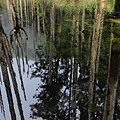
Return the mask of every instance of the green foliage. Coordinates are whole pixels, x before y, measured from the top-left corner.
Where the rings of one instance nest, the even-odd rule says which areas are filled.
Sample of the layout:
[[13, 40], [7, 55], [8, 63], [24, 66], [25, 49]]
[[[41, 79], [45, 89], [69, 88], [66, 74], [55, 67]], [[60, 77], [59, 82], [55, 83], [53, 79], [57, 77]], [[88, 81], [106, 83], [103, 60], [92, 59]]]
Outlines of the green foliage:
[[49, 41], [47, 41], [44, 45], [46, 52], [47, 53], [52, 53], [54, 56], [56, 53], [56, 49], [53, 43]]
[[[75, 1], [73, 0], [55, 0], [55, 6], [59, 8], [64, 9], [67, 13], [67, 11], [71, 12], [74, 11], [75, 7]], [[79, 0], [79, 4], [78, 7], [79, 5], [79, 10], [82, 10], [82, 7], [84, 3], [86, 5], [86, 9], [92, 12], [93, 8], [95, 8], [95, 7], [97, 4], [97, 0], [85, 0], [87, 1], [83, 0]], [[106, 11], [110, 13], [114, 10], [115, 0], [106, 0], [105, 7], [105, 11]], [[51, 4], [52, 0], [47, 0], [47, 2], [46, 0], [47, 4]], [[35, 4], [36, 3], [42, 2], [42, 0], [35, 0]]]
[[110, 21], [116, 23], [120, 24], [120, 19], [110, 19]]
[[5, 1], [4, 0], [0, 0], [0, 7], [3, 7], [5, 5]]
[[120, 54], [120, 38], [114, 38], [112, 42], [112, 52]]
[[110, 13], [114, 10], [115, 2], [115, 0], [106, 0], [105, 6], [105, 10]]

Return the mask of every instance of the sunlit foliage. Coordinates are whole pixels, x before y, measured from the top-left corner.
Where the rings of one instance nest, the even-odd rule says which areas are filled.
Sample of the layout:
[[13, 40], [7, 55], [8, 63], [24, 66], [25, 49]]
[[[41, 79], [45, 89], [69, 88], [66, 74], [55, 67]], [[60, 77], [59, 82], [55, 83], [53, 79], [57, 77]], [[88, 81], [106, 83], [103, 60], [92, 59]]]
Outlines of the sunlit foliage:
[[[73, 10], [75, 7], [75, 5], [74, 0], [55, 0], [55, 5], [60, 8], [65, 9], [69, 11]], [[87, 8], [90, 12], [97, 4], [97, 0], [79, 0], [79, 10], [81, 10], [84, 3], [85, 3], [86, 7], [86, 10]], [[112, 12], [114, 10], [115, 0], [106, 0], [105, 6], [105, 10], [108, 12]], [[50, 4], [52, 0], [48, 0], [46, 1], [49, 5]], [[42, 2], [42, 0], [35, 0], [35, 2]]]

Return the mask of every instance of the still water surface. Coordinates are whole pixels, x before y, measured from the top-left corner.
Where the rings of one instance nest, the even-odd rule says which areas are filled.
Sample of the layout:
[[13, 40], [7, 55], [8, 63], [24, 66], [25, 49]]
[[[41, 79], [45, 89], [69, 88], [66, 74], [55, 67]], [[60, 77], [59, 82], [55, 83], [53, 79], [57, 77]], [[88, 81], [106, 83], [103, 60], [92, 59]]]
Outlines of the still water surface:
[[[25, 91], [27, 99], [27, 101], [25, 101], [23, 94], [23, 92], [21, 88], [21, 84], [18, 70], [17, 63], [15, 58], [13, 58], [13, 65], [16, 75], [17, 82], [19, 90], [22, 103], [24, 115], [25, 116], [25, 120], [31, 120], [30, 115], [31, 111], [30, 109], [30, 105], [36, 102], [37, 102], [36, 99], [33, 98], [34, 95], [37, 91], [36, 90], [38, 86], [38, 84], [42, 84], [43, 83], [39, 80], [41, 79], [33, 78], [35, 79], [30, 79], [31, 75], [31, 70], [28, 72], [30, 72], [29, 75], [27, 75], [28, 65], [25, 65], [26, 72], [24, 74], [22, 71], [23, 78], [23, 82], [25, 87]], [[28, 53], [27, 51], [28, 62], [29, 66], [33, 64], [35, 61], [35, 47], [37, 47], [38, 46], [34, 45], [33, 41], [34, 37], [34, 33], [32, 33], [32, 28], [25, 28], [25, 29], [27, 32], [29, 38], [28, 43], [27, 49]], [[10, 112], [9, 110], [9, 106], [7, 100], [5, 86], [2, 84], [0, 84], [1, 91], [5, 91], [3, 92], [2, 92], [4, 108], [5, 110], [5, 119], [4, 116], [0, 111], [0, 120], [11, 120]], [[10, 23], [9, 25], [8, 18], [5, 10], [2, 15], [2, 23], [4, 30], [7, 35], [8, 39], [10, 38], [9, 36], [11, 28], [10, 27]], [[18, 120], [20, 120], [20, 118], [17, 106], [15, 95], [13, 88], [12, 82], [10, 80], [11, 84], [11, 88], [13, 95], [14, 105], [16, 113], [17, 119]], [[22, 65], [22, 59], [20, 59], [21, 63]], [[21, 66], [21, 70], [23, 67], [24, 66]], [[38, 120], [43, 120], [39, 118]], [[14, 52], [13, 53], [14, 55]], [[39, 90], [40, 92], [40, 89]]]
[[[25, 120], [81, 120], [87, 120], [88, 118], [89, 99], [90, 93], [89, 89], [90, 71], [90, 52], [92, 48], [91, 43], [92, 45], [93, 23], [92, 13], [88, 11], [85, 22], [85, 30], [82, 31], [81, 36], [85, 38], [85, 42], [77, 41], [80, 36], [77, 35], [78, 30], [77, 23], [75, 23], [75, 15], [76, 17], [75, 11], [71, 12], [64, 9], [63, 10], [56, 7], [55, 12], [55, 16], [53, 10], [50, 14], [51, 4], [46, 4], [44, 2], [37, 4], [33, 4], [33, 1], [27, 4], [24, 1], [24, 6], [22, 6], [17, 3], [16, 8], [19, 19], [20, 26], [24, 28], [28, 36], [27, 53], [28, 64], [25, 64], [25, 71], [23, 74], [23, 66], [22, 57], [20, 57], [20, 62], [23, 81], [26, 96], [26, 100], [25, 100], [20, 78], [17, 64], [14, 52], [16, 51], [11, 48], [13, 55], [13, 66], [16, 76], [16, 80], [17, 82]], [[115, 34], [114, 35], [119, 41], [120, 35], [118, 32], [120, 28], [120, 24], [114, 24], [114, 28], [112, 32], [111, 26], [111, 22], [105, 20], [104, 23], [103, 36], [101, 37], [102, 41], [98, 74], [95, 77], [95, 81], [93, 89], [93, 96], [94, 98], [92, 108], [92, 120], [102, 120], [103, 116], [103, 113], [107, 113], [107, 110], [104, 110], [104, 103], [107, 101], [111, 106], [115, 104], [115, 109], [114, 120], [120, 120], [120, 91], [119, 87], [120, 83], [115, 81], [110, 84], [110, 94], [106, 92], [108, 84], [107, 81], [108, 77], [108, 73], [111, 72], [113, 76], [109, 76], [116, 78], [116, 74], [113, 70], [118, 70], [118, 64], [116, 64], [115, 59], [111, 59], [111, 63], [110, 64], [112, 69], [108, 71], [109, 48], [110, 46], [111, 35]], [[6, 91], [1, 72], [0, 72], [2, 80], [0, 86], [2, 93], [4, 109], [1, 103], [0, 120], [11, 120], [11, 117], [9, 109], [9, 104], [7, 98]], [[12, 15], [9, 10], [10, 5], [8, 3], [7, 8], [9, 9], [2, 11], [2, 25], [7, 36], [10, 43], [10, 32], [14, 25], [13, 23], [14, 19]], [[11, 77], [9, 75], [15, 111], [17, 118], [17, 120], [21, 120], [18, 108], [16, 97], [12, 83]], [[119, 46], [116, 53], [111, 57], [116, 58], [116, 54], [119, 55]], [[113, 99], [112, 95], [116, 96], [116, 99]], [[113, 51], [116, 52], [116, 47], [114, 47]], [[79, 23], [79, 27], [81, 27], [81, 23]], [[117, 83], [117, 87], [115, 87], [115, 83]], [[23, 60], [26, 60], [25, 56]], [[27, 73], [29, 69], [29, 75]], [[108, 97], [106, 100], [106, 95]], [[12, 17], [12, 21], [10, 20]], [[118, 86], [118, 90], [116, 89]], [[53, 20], [54, 17], [56, 18]]]

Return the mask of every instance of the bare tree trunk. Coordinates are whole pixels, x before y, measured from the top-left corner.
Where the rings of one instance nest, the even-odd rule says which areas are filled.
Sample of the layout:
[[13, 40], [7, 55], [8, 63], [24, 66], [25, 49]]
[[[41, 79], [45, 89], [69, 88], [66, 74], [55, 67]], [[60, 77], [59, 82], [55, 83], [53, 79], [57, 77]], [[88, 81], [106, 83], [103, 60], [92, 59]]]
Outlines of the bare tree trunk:
[[[39, 39], [40, 39], [40, 18], [38, 14], [37, 16], [37, 31]], [[40, 7], [39, 2], [37, 6], [37, 11], [40, 11]]]
[[54, 29], [55, 23], [55, 16], [54, 12], [55, 6], [55, 0], [52, 0], [52, 6], [50, 16], [50, 22], [51, 26], [50, 31], [50, 41], [54, 41], [53, 42], [55, 41], [55, 35], [54, 37], [55, 33], [55, 27]]
[[82, 66], [83, 60], [82, 56], [83, 52], [83, 43], [85, 39], [84, 36], [84, 31], [85, 17], [85, 12], [86, 4], [86, 0], [83, 1], [82, 14], [82, 19], [81, 23], [82, 21], [81, 30], [81, 36], [80, 49], [80, 55], [81, 53], [80, 62], [80, 67], [81, 69], [80, 70], [82, 74]]
[[[106, 95], [105, 99], [104, 108], [103, 120], [113, 120], [115, 105], [116, 96], [118, 84], [118, 75], [120, 71], [119, 69], [120, 67], [120, 56], [119, 51], [117, 52], [116, 53], [117, 49], [116, 51], [112, 50], [112, 46], [113, 47], [115, 48], [116, 42], [115, 45], [113, 39], [114, 37], [112, 32], [112, 28], [111, 30], [111, 39], [110, 50], [109, 61], [108, 74], [106, 91]], [[113, 44], [112, 42], [113, 40]]]
[[25, 20], [25, 27], [27, 24], [27, 19], [28, 21], [27, 14], [27, 2], [28, 1], [24, 0], [24, 8]]
[[46, 37], [46, 32], [47, 32], [45, 24], [46, 14], [46, 0], [43, 0], [42, 12], [43, 16], [42, 18], [43, 26], [44, 39], [45, 43], [46, 42], [47, 36]]
[[[13, 100], [12, 95], [12, 91], [11, 90], [9, 76], [7, 70], [7, 65], [4, 59], [3, 54], [2, 55], [2, 61], [1, 65], [3, 77], [4, 82], [7, 95], [9, 106], [10, 113], [11, 115], [11, 119], [14, 120], [18, 120], [16, 118], [16, 114], [15, 113]], [[0, 49], [0, 51], [1, 51], [1, 50]], [[0, 62], [1, 62], [1, 61], [0, 60]]]
[[77, 85], [78, 71], [78, 57], [79, 43], [79, 9], [78, 8], [79, 4], [79, 0], [75, 0], [75, 24], [72, 24], [76, 26], [73, 26], [73, 27], [75, 31], [74, 32], [75, 37], [74, 35], [75, 39], [74, 37], [74, 51], [75, 49], [74, 53], [75, 51], [74, 56], [74, 62], [73, 77], [73, 84], [72, 93], [73, 99], [72, 97], [73, 105], [73, 112], [72, 117], [71, 115], [72, 120], [76, 120], [76, 113], [77, 105], [76, 101], [77, 97], [76, 99], [77, 95]]
[[112, 30], [113, 24], [111, 24], [111, 37], [110, 42], [109, 55], [108, 68], [108, 74], [106, 84], [106, 89], [105, 98], [104, 107], [103, 120], [107, 119], [106, 118], [107, 113], [106, 110], [107, 112], [107, 107], [108, 93], [109, 87], [109, 83], [110, 71], [109, 73], [110, 69], [111, 55], [112, 43], [114, 36]]
[[107, 98], [105, 102], [106, 102], [105, 106], [106, 104], [106, 109], [105, 110], [107, 111], [104, 111], [104, 115], [105, 115], [103, 120], [113, 120], [113, 118], [115, 106], [116, 95], [118, 83], [118, 67], [120, 63], [119, 60], [120, 62], [120, 55], [111, 55], [110, 72], [109, 70], [110, 74], [109, 75], [109, 82], [108, 89]]
[[[5, 117], [5, 109], [4, 109], [4, 104], [3, 104], [3, 101], [4, 100], [2, 96], [2, 92], [0, 87], [0, 109], [1, 109], [1, 112], [6, 120], [6, 117]], [[1, 84], [2, 84], [2, 81], [1, 81]], [[2, 53], [0, 53], [1, 55]], [[2, 79], [0, 78], [0, 79]], [[1, 48], [0, 48], [1, 49]], [[2, 51], [1, 52], [2, 52]], [[1, 61], [0, 62], [1, 62]], [[1, 77], [1, 76], [0, 76]]]
[[[84, 30], [85, 18], [85, 12], [86, 4], [86, 0], [83, 1], [82, 16], [82, 22], [81, 35], [81, 42], [83, 42], [84, 40]], [[81, 44], [82, 44], [83, 43], [81, 43]]]
[[98, 49], [97, 53], [96, 66], [96, 73], [98, 73], [99, 66], [100, 52], [101, 46], [102, 34], [103, 29], [102, 31], [103, 28], [104, 16], [104, 15], [105, 14], [101, 13], [102, 15], [101, 16], [101, 20], [100, 24], [101, 28], [100, 29], [100, 33], [98, 41]]
[[20, 16], [21, 20], [20, 18], [21, 22], [21, 26], [23, 26], [23, 9], [22, 0], [20, 0]]
[[61, 42], [61, 38], [62, 28], [62, 10], [60, 8], [60, 12], [59, 15], [60, 13], [59, 17], [60, 15], [59, 21], [59, 25], [58, 32], [59, 36], [58, 40], [58, 44], [59, 46]]
[[[5, 37], [3, 34], [3, 31], [1, 19], [1, 15], [0, 18], [0, 63], [2, 71], [3, 77], [4, 82], [7, 95], [9, 106], [10, 111], [11, 115], [11, 119], [14, 120], [16, 120], [16, 114], [15, 113], [13, 100], [12, 95], [12, 91], [11, 90], [9, 77], [7, 67], [7, 59], [5, 55], [5, 48], [7, 49], [8, 46], [6, 46], [4, 47], [5, 43], [6, 45], [6, 40], [4, 40], [4, 36]], [[11, 54], [10, 51], [6, 51], [8, 54], [6, 54], [10, 57]], [[11, 61], [11, 58], [8, 59]], [[3, 42], [4, 41], [4, 44]]]
[[13, 12], [12, 14], [11, 5], [11, 4], [9, 0], [6, 0], [6, 6], [8, 14], [9, 24], [10, 24], [10, 28], [13, 28], [13, 18], [14, 14], [12, 17]]
[[89, 89], [89, 100], [88, 115], [88, 120], [91, 120], [92, 118], [91, 114], [92, 115], [93, 102], [94, 88], [95, 75], [96, 71], [96, 59], [97, 57], [98, 43], [100, 35], [100, 31], [101, 25], [100, 27], [102, 19], [103, 14], [102, 16], [104, 10], [105, 0], [98, 0], [98, 8], [95, 9], [95, 13], [94, 24], [93, 34], [92, 43], [91, 58], [90, 65], [90, 74]]

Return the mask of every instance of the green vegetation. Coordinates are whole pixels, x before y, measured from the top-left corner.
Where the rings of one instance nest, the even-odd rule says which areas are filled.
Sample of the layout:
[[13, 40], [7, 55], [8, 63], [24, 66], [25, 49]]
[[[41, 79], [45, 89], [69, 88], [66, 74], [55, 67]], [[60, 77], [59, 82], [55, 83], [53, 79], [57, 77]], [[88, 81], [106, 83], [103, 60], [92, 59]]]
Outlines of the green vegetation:
[[0, 7], [3, 7], [5, 5], [5, 1], [4, 0], [0, 0]]
[[[59, 8], [65, 9], [67, 11], [71, 11], [75, 9], [75, 5], [74, 0], [55, 0], [55, 5]], [[97, 4], [97, 0], [85, 0], [87, 1], [83, 0], [79, 0], [79, 10], [83, 10], [82, 9], [83, 4], [85, 4], [87, 10], [92, 11], [93, 9]], [[105, 7], [105, 11], [108, 12], [112, 12], [114, 10], [115, 0], [106, 0]], [[37, 1], [37, 3], [41, 3], [43, 1], [41, 0], [35, 0], [35, 4]], [[51, 1], [53, 0], [47, 0], [46, 2], [49, 4], [51, 4]]]

